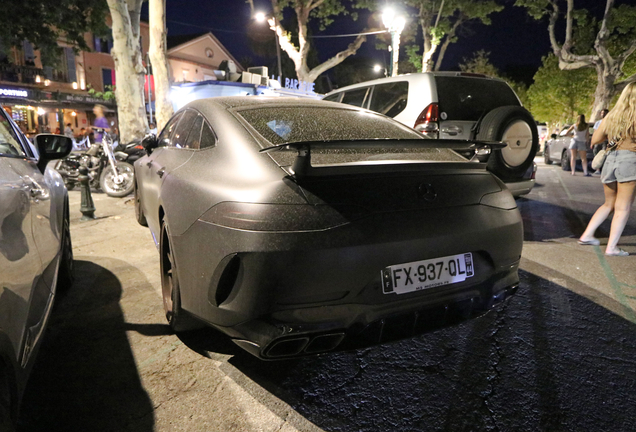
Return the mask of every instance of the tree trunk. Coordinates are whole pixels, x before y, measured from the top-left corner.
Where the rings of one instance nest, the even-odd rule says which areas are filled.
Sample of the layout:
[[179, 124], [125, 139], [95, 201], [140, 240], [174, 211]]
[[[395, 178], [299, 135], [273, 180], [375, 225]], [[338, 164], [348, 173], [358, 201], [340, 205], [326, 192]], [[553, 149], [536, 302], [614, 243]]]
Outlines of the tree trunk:
[[165, 0], [149, 0], [149, 10], [150, 42], [149, 53], [152, 65], [153, 72], [156, 116], [156, 122], [157, 130], [160, 132], [173, 114], [173, 107], [169, 97], [170, 87], [170, 83], [166, 53], [166, 49]]
[[[107, 0], [112, 19], [113, 48], [111, 52], [115, 65], [116, 80], [115, 91], [117, 101], [120, 137], [120, 142], [124, 143], [143, 138], [147, 127], [146, 115], [143, 100], [143, 86], [144, 70], [139, 43], [139, 16], [133, 16], [139, 13], [141, 7], [133, 7], [141, 4], [140, 0], [131, 0], [133, 14], [132, 18], [125, 0]], [[137, 28], [132, 27], [135, 22]]]
[[596, 66], [597, 72], [597, 86], [595, 92], [595, 97], [590, 118], [590, 122], [595, 122], [599, 117], [601, 109], [609, 108], [611, 100], [616, 92], [615, 82], [617, 77], [613, 74], [602, 64]]

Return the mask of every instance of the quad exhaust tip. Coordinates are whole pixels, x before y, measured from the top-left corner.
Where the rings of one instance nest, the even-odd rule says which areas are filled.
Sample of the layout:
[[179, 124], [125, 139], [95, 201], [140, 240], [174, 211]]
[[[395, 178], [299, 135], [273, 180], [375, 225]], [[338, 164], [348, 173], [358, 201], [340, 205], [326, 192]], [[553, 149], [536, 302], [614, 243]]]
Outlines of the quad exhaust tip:
[[316, 354], [333, 350], [341, 343], [345, 336], [343, 332], [339, 333], [318, 335], [312, 338], [307, 336], [283, 339], [273, 342], [265, 352], [266, 357], [273, 358], [287, 357], [296, 356], [304, 354]]

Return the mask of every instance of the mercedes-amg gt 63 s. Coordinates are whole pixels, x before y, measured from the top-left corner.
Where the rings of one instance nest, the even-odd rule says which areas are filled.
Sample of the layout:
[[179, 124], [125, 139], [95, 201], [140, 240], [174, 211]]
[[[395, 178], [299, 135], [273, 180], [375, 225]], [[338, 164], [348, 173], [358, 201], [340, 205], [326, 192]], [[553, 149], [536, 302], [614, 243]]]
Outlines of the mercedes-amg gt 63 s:
[[522, 221], [515, 201], [506, 186], [481, 163], [465, 159], [457, 151], [501, 151], [505, 143], [425, 139], [422, 134], [388, 117], [367, 110], [336, 103], [293, 98], [229, 97], [193, 101], [175, 114], [158, 137], [143, 139], [147, 154], [135, 163], [137, 220], [150, 228], [160, 255], [163, 301], [168, 321], [177, 332], [207, 323], [228, 335], [236, 344], [262, 359], [279, 359], [370, 345], [406, 337], [483, 314], [513, 294], [518, 286], [518, 266], [522, 249]]

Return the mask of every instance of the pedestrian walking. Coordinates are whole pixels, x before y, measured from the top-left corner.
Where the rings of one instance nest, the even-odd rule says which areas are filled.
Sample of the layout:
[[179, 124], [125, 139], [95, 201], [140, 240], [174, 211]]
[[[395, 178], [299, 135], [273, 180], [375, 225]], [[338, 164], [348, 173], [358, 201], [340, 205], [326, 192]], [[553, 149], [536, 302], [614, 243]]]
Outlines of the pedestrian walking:
[[[98, 104], [94, 106], [93, 111], [96, 117], [93, 128], [99, 128], [103, 129], [107, 132], [110, 132], [108, 120], [104, 116], [105, 107]], [[101, 143], [103, 134], [99, 132], [94, 132], [94, 138], [96, 143]]]
[[568, 129], [566, 134], [568, 134], [572, 131], [574, 131], [574, 135], [569, 147], [570, 151], [571, 169], [571, 175], [575, 175], [577, 155], [578, 154], [581, 160], [584, 176], [591, 176], [588, 172], [586, 145], [589, 138], [589, 127], [583, 114], [579, 114], [577, 122]]
[[605, 202], [593, 215], [587, 227], [578, 242], [583, 245], [600, 245], [599, 240], [593, 236], [596, 230], [612, 211], [614, 212], [611, 224], [610, 233], [605, 252], [606, 256], [628, 256], [629, 253], [621, 249], [617, 245], [629, 217], [636, 193], [636, 83], [630, 83], [625, 87], [616, 105], [602, 121], [599, 127], [594, 133], [592, 139], [592, 145], [598, 145], [606, 140], [613, 141], [617, 144], [615, 148], [609, 152], [602, 168], [601, 179], [604, 188]]

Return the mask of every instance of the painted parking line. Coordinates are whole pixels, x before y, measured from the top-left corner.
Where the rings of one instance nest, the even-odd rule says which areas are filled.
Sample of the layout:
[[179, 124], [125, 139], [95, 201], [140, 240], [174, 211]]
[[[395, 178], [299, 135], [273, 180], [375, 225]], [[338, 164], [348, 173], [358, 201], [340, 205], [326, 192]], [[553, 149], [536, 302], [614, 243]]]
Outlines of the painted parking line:
[[598, 258], [600, 264], [615, 294], [616, 298], [625, 310], [625, 315], [628, 320], [636, 324], [636, 312], [630, 307], [628, 298], [635, 298], [630, 296], [626, 296], [621, 286], [629, 286], [618, 281], [616, 277], [599, 246], [593, 246], [595, 252]]

